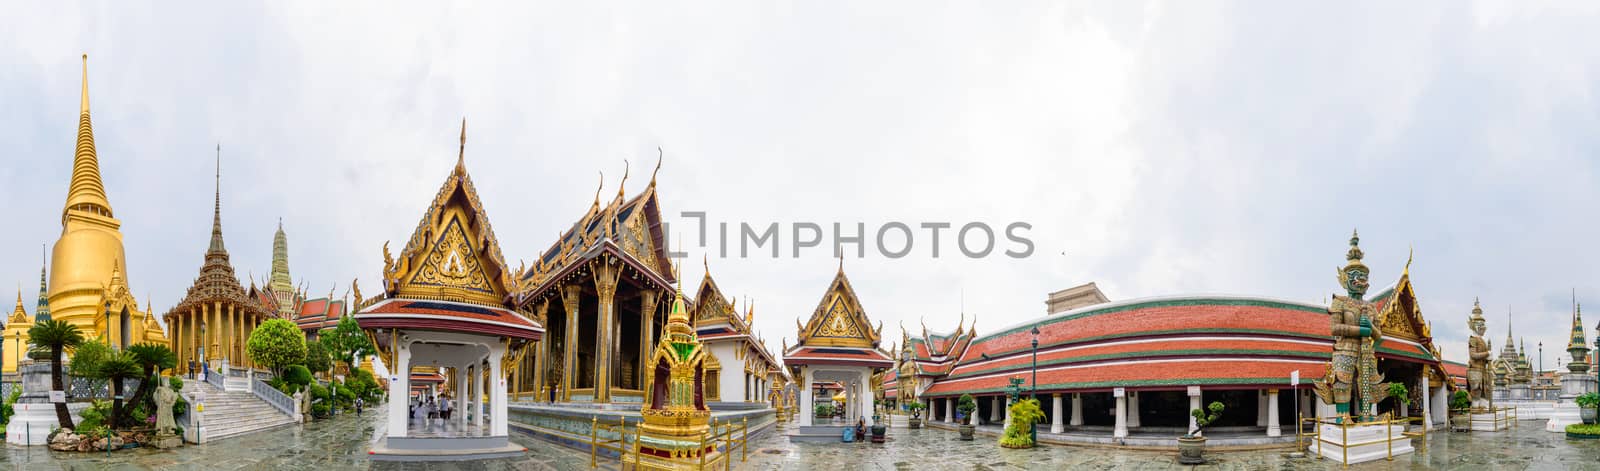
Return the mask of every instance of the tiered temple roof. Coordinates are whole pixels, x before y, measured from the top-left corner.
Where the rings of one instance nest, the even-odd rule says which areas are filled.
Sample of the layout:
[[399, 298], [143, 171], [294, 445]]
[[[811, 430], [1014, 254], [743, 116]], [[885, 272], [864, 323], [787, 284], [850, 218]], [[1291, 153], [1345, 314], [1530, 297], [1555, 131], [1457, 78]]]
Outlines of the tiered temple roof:
[[615, 197], [602, 207], [599, 188], [589, 210], [557, 238], [557, 242], [538, 256], [533, 266], [518, 270], [519, 303], [525, 305], [535, 299], [552, 295], [553, 287], [582, 269], [586, 262], [607, 253], [616, 255], [648, 283], [658, 289], [670, 289], [676, 281], [667, 255], [654, 173], [647, 188], [630, 199], [624, 199], [626, 174]]
[[169, 321], [174, 313], [184, 313], [196, 310], [202, 305], [220, 302], [224, 304], [236, 306], [243, 313], [253, 317], [268, 317], [276, 315], [256, 298], [251, 296], [240, 284], [229, 259], [229, 255], [225, 247], [220, 220], [220, 145], [217, 169], [213, 220], [210, 241], [200, 270], [183, 300], [166, 313]]
[[809, 320], [804, 325], [797, 321], [798, 343], [794, 347], [784, 346], [784, 366], [815, 364], [853, 365], [880, 368], [889, 368], [895, 365], [890, 355], [879, 349], [881, 324], [875, 327], [871, 325], [861, 304], [842, 269], [842, 260], [839, 270], [822, 297]]

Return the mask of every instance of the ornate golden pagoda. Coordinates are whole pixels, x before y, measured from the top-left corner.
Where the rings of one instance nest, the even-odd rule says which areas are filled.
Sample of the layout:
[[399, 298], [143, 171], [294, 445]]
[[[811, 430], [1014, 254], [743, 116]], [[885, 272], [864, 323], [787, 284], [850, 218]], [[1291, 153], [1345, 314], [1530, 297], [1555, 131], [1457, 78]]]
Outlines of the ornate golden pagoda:
[[705, 361], [707, 354], [691, 326], [681, 290], [675, 296], [666, 325], [651, 358], [647, 372], [650, 388], [641, 411], [643, 423], [637, 428], [637, 469], [697, 469], [703, 464], [708, 465], [724, 458], [714, 443], [707, 441], [711, 412], [705, 403], [704, 389]]
[[84, 330], [86, 335], [103, 338], [116, 348], [147, 341], [165, 344], [164, 336], [150, 334], [145, 312], [141, 311], [129, 288], [119, 220], [114, 217], [101, 177], [90, 115], [87, 79], [87, 58], [85, 54], [78, 131], [68, 197], [61, 216], [63, 231], [52, 251], [48, 302], [53, 318], [69, 322]]

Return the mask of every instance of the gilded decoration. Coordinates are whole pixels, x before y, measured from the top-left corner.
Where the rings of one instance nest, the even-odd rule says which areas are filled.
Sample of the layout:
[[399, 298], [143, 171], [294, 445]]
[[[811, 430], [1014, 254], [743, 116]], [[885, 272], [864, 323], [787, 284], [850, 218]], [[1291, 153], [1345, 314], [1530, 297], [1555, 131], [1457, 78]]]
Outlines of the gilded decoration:
[[805, 345], [869, 348], [877, 347], [880, 339], [881, 325], [873, 329], [860, 303], [843, 272], [841, 268], [809, 320], [804, 324], [796, 323], [800, 344]]
[[478, 258], [474, 255], [476, 251], [467, 238], [458, 213], [452, 213], [448, 223], [426, 257], [424, 262], [410, 280], [410, 286], [425, 286], [451, 288], [478, 293], [491, 297], [483, 301], [494, 302], [495, 290], [490, 284], [486, 273]]
[[860, 328], [851, 320], [848, 312], [842, 300], [836, 299], [829, 312], [827, 321], [822, 324], [815, 336], [820, 337], [857, 338], [862, 337]]

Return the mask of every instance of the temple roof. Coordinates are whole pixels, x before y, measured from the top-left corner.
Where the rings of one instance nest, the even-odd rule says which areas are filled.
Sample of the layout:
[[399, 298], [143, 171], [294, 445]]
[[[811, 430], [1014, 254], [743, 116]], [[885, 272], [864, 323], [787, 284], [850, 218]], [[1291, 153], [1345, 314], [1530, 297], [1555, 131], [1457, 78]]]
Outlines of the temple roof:
[[587, 212], [566, 231], [560, 234], [554, 244], [539, 255], [532, 266], [522, 270], [518, 277], [523, 284], [522, 298], [526, 299], [545, 290], [559, 279], [561, 274], [582, 261], [597, 256], [607, 241], [633, 265], [638, 266], [665, 286], [677, 282], [667, 255], [657, 194], [655, 173], [645, 190], [631, 198], [624, 201], [626, 174], [616, 196], [602, 207], [598, 188], [593, 203]]
[[220, 144], [218, 150], [218, 164], [215, 185], [214, 211], [210, 239], [199, 274], [193, 282], [184, 299], [171, 309], [168, 314], [179, 312], [188, 312], [200, 306], [220, 302], [242, 309], [244, 314], [255, 316], [270, 317], [275, 314], [257, 299], [249, 295], [241, 285], [230, 262], [230, 258], [224, 244], [220, 220]]
[[799, 346], [843, 346], [867, 348], [876, 348], [880, 341], [881, 324], [874, 329], [843, 270], [841, 261], [840, 268], [819, 302], [809, 320], [803, 325], [797, 324]]
[[[358, 300], [357, 320], [363, 328], [401, 328], [476, 333], [521, 339], [537, 340], [543, 330], [537, 323], [516, 312], [512, 296], [519, 283], [505, 263], [488, 218], [475, 191], [464, 163], [465, 125], [463, 120], [459, 159], [429, 206], [407, 244], [397, 258], [392, 258], [385, 244], [384, 294], [369, 300], [361, 300], [359, 288], [351, 284]], [[314, 309], [316, 302], [305, 302]]]

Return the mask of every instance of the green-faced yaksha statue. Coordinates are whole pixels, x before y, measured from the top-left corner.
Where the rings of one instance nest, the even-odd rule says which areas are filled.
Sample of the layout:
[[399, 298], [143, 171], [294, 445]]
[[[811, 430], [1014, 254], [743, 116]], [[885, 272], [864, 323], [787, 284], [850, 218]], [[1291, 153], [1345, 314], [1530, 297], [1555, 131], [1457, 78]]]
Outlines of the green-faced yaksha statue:
[[1347, 257], [1347, 265], [1338, 270], [1338, 277], [1347, 295], [1334, 295], [1329, 307], [1332, 334], [1335, 339], [1331, 362], [1324, 377], [1316, 387], [1317, 393], [1325, 403], [1333, 404], [1340, 415], [1369, 416], [1369, 406], [1383, 398], [1378, 386], [1383, 380], [1377, 369], [1374, 347], [1381, 334], [1376, 320], [1377, 313], [1373, 304], [1362, 299], [1368, 288], [1369, 269], [1362, 263], [1363, 254], [1359, 247], [1359, 236], [1353, 232]]

